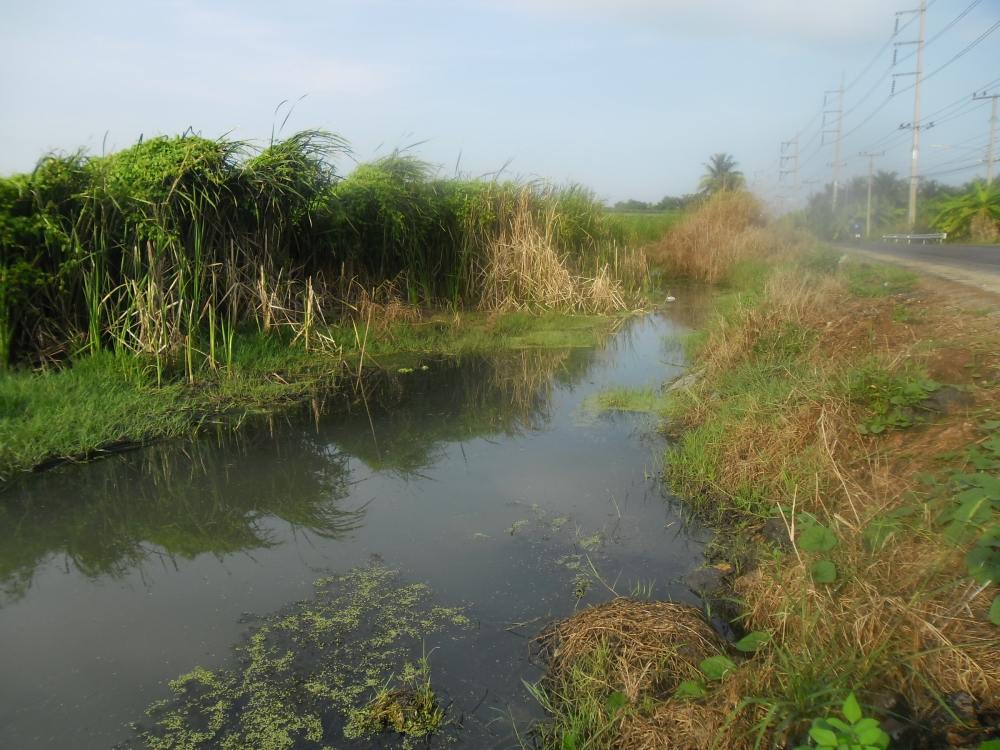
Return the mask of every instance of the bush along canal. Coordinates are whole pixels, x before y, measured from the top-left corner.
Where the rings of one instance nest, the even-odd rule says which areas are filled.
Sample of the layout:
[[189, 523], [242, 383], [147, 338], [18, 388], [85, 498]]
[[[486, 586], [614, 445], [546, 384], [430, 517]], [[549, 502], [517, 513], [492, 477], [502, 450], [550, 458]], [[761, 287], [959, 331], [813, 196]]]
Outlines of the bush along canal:
[[682, 373], [682, 336], [698, 316], [695, 300], [679, 300], [671, 314], [630, 318], [599, 347], [551, 348], [416, 358], [361, 381], [358, 394], [333, 396], [230, 430], [204, 430], [196, 441], [165, 441], [89, 464], [68, 464], [8, 481], [0, 498], [0, 637], [4, 653], [0, 692], [0, 747], [287, 748], [453, 746], [480, 748], [517, 746], [546, 715], [530, 688], [544, 675], [535, 638], [548, 624], [616, 596], [697, 604], [682, 578], [700, 564], [706, 537], [663, 498], [658, 469], [664, 446], [649, 416], [598, 406], [608, 391], [655, 389], [666, 375]]

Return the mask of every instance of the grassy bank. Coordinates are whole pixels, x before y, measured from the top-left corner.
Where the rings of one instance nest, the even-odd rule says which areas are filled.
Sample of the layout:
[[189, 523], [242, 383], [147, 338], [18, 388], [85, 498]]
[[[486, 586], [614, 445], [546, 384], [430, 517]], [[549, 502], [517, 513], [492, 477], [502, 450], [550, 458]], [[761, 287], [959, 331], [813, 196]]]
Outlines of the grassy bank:
[[332, 133], [308, 131], [258, 147], [228, 139], [210, 140], [191, 135], [150, 139], [111, 155], [62, 154], [43, 157], [34, 172], [0, 179], [0, 477], [62, 457], [85, 457], [126, 444], [185, 433], [204, 421], [279, 405], [334, 381], [345, 368], [403, 352], [467, 352], [500, 348], [589, 344], [618, 315], [638, 305], [649, 276], [639, 247], [651, 232], [612, 215], [584, 188], [440, 177], [434, 168], [409, 155], [394, 154], [341, 175], [337, 165], [350, 157], [348, 143]]
[[46, 364], [104, 350], [123, 351], [181, 363], [192, 346], [219, 358], [232, 332], [249, 324], [265, 331], [284, 326], [307, 340], [314, 327], [370, 298], [391, 297], [406, 303], [506, 311], [527, 308], [594, 313], [627, 308], [629, 294], [646, 281], [638, 230], [612, 216], [582, 187], [438, 177], [436, 170], [412, 156], [395, 154], [340, 175], [338, 164], [350, 157], [346, 141], [330, 133], [309, 131], [258, 148], [242, 142], [188, 136], [150, 139], [108, 156], [46, 155], [32, 173], [0, 179], [0, 366], [17, 361]]
[[616, 211], [607, 211], [609, 219], [619, 225], [636, 242], [640, 244], [651, 244], [660, 241], [668, 231], [676, 225], [682, 218], [683, 212], [679, 210], [653, 211]]
[[[666, 408], [674, 439], [666, 457], [667, 481], [698, 515], [720, 529], [711, 555], [722, 589], [707, 601], [735, 610], [735, 629], [748, 638], [672, 666], [664, 649], [630, 649], [636, 637], [613, 634], [569, 665], [555, 669], [541, 686], [556, 717], [555, 747], [749, 747], [849, 745], [919, 747], [973, 747], [995, 735], [1000, 708], [1000, 607], [997, 596], [1000, 513], [1000, 338], [995, 297], [814, 248], [747, 217], [747, 198], [737, 198], [735, 207], [719, 205], [668, 239], [658, 251], [669, 268], [724, 283], [716, 319], [689, 342], [697, 379], [669, 393]], [[739, 221], [700, 228], [719, 242], [694, 253], [698, 220], [718, 221], [731, 208]], [[852, 727], [864, 715], [878, 721]]]
[[512, 313], [452, 312], [434, 314], [412, 310], [405, 318], [373, 317], [367, 324], [348, 321], [316, 330], [317, 336], [338, 344], [333, 348], [307, 350], [292, 343], [292, 332], [244, 332], [234, 335], [229, 364], [213, 366], [200, 356], [190, 378], [184, 370], [160, 372], [151, 364], [132, 355], [103, 352], [81, 358], [75, 365], [38, 373], [27, 370], [0, 371], [0, 478], [56, 460], [92, 457], [137, 443], [191, 434], [206, 422], [238, 423], [248, 413], [273, 411], [312, 393], [334, 387], [344, 378], [354, 378], [359, 365], [412, 366], [423, 354], [469, 354], [516, 349], [596, 346], [621, 319], [617, 316]]

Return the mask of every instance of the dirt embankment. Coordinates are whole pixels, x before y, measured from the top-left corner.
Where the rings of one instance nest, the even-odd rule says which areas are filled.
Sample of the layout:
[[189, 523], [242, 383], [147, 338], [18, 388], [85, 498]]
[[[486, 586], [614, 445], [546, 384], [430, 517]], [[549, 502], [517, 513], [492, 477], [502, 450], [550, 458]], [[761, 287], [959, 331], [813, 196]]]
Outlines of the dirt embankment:
[[[668, 423], [674, 438], [665, 458], [668, 482], [697, 513], [721, 529], [711, 557], [736, 614], [735, 627], [744, 638], [709, 657], [691, 645], [662, 644], [672, 655], [685, 648], [689, 657], [678, 662], [631, 631], [611, 628], [586, 649], [557, 653], [548, 682], [551, 738], [566, 747], [618, 748], [641, 747], [725, 748], [789, 747], [810, 742], [810, 729], [829, 729], [847, 746], [970, 747], [997, 736], [1000, 725], [1000, 363], [1000, 296], [973, 287], [880, 264], [816, 250], [784, 253], [765, 264], [744, 253], [727, 278], [737, 279], [720, 302], [719, 317], [700, 334], [694, 358], [700, 380], [669, 392]], [[585, 612], [557, 628], [565, 643], [592, 618]], [[647, 604], [616, 603], [632, 623]]]

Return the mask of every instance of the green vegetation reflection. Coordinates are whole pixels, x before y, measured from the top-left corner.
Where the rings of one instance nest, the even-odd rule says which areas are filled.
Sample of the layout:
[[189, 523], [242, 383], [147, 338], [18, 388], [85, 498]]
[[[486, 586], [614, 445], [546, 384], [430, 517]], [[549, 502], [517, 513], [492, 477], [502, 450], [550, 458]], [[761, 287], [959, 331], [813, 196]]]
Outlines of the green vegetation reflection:
[[325, 446], [306, 430], [283, 435], [278, 450], [295, 457], [296, 471], [261, 471], [253, 439], [230, 435], [220, 442], [207, 439], [182, 446], [158, 444], [120, 461], [107, 461], [87, 467], [85, 480], [73, 468], [15, 484], [0, 505], [0, 598], [17, 600], [28, 592], [37, 568], [48, 560], [62, 556], [68, 566], [88, 577], [123, 576], [153, 557], [191, 559], [202, 554], [222, 555], [272, 546], [278, 542], [262, 520], [276, 516], [296, 527], [333, 539], [353, 531], [361, 521], [362, 511], [344, 509], [342, 500], [347, 496], [346, 457], [326, 454]]

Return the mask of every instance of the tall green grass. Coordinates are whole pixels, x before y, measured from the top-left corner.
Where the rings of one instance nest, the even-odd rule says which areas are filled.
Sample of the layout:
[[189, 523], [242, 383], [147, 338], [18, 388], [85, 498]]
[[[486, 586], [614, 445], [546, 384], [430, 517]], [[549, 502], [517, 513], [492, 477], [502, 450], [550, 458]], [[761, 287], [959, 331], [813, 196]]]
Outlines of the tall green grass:
[[259, 148], [230, 139], [211, 140], [191, 135], [148, 139], [122, 151], [101, 157], [77, 153], [45, 156], [32, 173], [0, 178], [0, 366], [15, 360], [50, 361], [103, 350], [144, 355], [154, 361], [158, 374], [180, 368], [191, 378], [197, 362], [224, 363], [233, 329], [251, 322], [263, 331], [289, 326], [309, 347], [312, 330], [356, 289], [390, 280], [409, 303], [479, 304], [491, 268], [489, 253], [503, 243], [523, 241], [513, 230], [526, 226], [574, 276], [611, 277], [637, 286], [644, 273], [631, 230], [608, 215], [591, 193], [582, 188], [438, 177], [432, 167], [409, 155], [396, 153], [342, 175], [335, 166], [350, 153], [341, 137], [322, 131], [306, 131]]
[[609, 211], [608, 215], [616, 223], [630, 236], [632, 240], [641, 244], [649, 244], [661, 240], [682, 218], [683, 212], [679, 210], [668, 210], [664, 211]]

